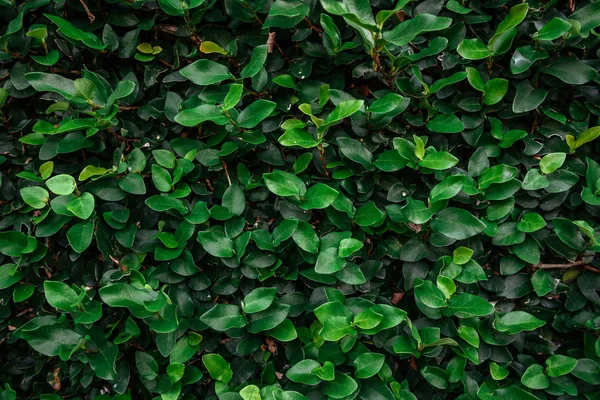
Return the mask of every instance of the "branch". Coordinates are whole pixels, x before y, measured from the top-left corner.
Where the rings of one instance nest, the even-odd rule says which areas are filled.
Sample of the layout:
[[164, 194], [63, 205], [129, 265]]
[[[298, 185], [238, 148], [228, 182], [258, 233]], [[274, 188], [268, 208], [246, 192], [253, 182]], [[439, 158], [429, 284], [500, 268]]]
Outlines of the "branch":
[[89, 9], [87, 5], [84, 1], [85, 0], [79, 0], [85, 11], [90, 21], [90, 23], [92, 23], [94, 22], [96, 18], [94, 15]]
[[581, 261], [570, 262], [572, 263], [560, 264], [548, 264], [540, 263], [536, 265], [536, 268], [547, 269], [563, 269], [575, 267], [583, 265], [587, 264], [586, 263], [585, 261], [579, 260]]

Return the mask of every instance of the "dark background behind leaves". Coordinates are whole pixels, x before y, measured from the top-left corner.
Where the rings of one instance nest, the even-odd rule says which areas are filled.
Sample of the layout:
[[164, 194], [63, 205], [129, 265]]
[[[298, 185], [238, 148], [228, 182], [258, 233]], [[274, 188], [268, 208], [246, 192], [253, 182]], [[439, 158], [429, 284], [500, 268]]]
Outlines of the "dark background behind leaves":
[[0, 398], [195, 399], [501, 399], [598, 398], [600, 379], [600, 269], [595, 258], [600, 198], [598, 67], [600, 1], [363, 0], [190, 0], [33, 0], [0, 2]]

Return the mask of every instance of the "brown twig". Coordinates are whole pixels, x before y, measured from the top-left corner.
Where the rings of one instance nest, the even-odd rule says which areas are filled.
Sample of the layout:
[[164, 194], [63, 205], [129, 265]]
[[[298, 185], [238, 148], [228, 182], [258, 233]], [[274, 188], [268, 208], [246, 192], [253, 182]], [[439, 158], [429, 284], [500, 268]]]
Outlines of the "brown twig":
[[318, 33], [322, 33], [324, 31], [313, 24], [312, 23], [307, 17], [304, 17], [303, 19], [307, 24], [310, 28], [312, 30]]
[[228, 172], [228, 168], [226, 163], [224, 162], [226, 161], [221, 160], [222, 166], [224, 170], [227, 180], [229, 184], [230, 187], [232, 183]]
[[90, 24], [94, 22], [96, 18], [94, 15], [89, 9], [87, 5], [84, 1], [85, 0], [79, 0], [85, 11], [87, 15], [89, 20], [90, 20]]
[[536, 268], [545, 269], [563, 269], [570, 268], [587, 264], [585, 261], [579, 260], [581, 261], [570, 262], [572, 263], [560, 264], [548, 264], [540, 263], [536, 265]]
[[571, 12], [574, 12], [575, 10], [575, 1], [573, 0], [569, 0], [569, 8]]
[[163, 65], [167, 67], [172, 69], [173, 67], [174, 66], [170, 63], [166, 61], [159, 58], [156, 60]]
[[321, 146], [323, 145], [319, 145], [318, 148], [320, 153], [320, 157], [322, 164], [324, 170], [327, 177], [330, 178], [331, 178], [330, 172], [329, 171], [326, 165], [325, 156], [325, 152], [323, 147]]
[[136, 110], [140, 108], [140, 106], [120, 106], [118, 107], [119, 111], [125, 111]]

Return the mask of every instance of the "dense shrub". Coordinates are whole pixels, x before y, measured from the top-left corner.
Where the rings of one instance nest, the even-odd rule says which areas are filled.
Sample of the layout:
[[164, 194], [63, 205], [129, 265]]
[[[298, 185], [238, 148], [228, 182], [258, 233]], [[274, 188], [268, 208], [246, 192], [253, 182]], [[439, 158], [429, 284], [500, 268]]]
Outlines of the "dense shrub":
[[600, 221], [599, 107], [599, 51], [600, 1], [409, 0], [157, 0], [0, 0], [0, 306], [0, 399], [31, 398], [287, 400], [310, 399], [499, 399], [600, 398], [600, 260], [595, 259]]

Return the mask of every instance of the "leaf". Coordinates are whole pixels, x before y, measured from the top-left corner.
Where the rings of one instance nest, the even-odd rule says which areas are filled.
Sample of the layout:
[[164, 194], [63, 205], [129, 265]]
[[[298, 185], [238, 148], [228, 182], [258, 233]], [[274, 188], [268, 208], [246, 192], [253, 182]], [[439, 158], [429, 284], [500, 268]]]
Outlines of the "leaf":
[[594, 68], [591, 67], [582, 61], [574, 57], [556, 57], [551, 59], [550, 63], [547, 66], [540, 68], [540, 72], [554, 76], [567, 84], [576, 85], [582, 85], [596, 78], [597, 74]]
[[334, 247], [331, 247], [319, 253], [315, 266], [315, 272], [321, 274], [332, 274], [343, 269], [346, 265], [346, 260], [338, 256], [338, 249]]
[[459, 159], [447, 152], [437, 152], [435, 153], [430, 153], [425, 155], [423, 159], [419, 162], [419, 166], [430, 169], [435, 170], [445, 170], [453, 167], [458, 164]]
[[244, 128], [253, 128], [259, 124], [263, 120], [271, 114], [276, 107], [276, 103], [266, 100], [257, 100], [251, 104], [240, 113], [237, 120], [237, 126]]
[[380, 210], [375, 204], [374, 202], [369, 202], [359, 208], [355, 214], [353, 221], [358, 225], [364, 227], [372, 226], [377, 225], [385, 218], [385, 213]]
[[332, 204], [338, 196], [339, 192], [335, 190], [324, 184], [319, 183], [310, 187], [306, 192], [301, 202], [300, 207], [306, 210], [318, 209], [322, 209], [326, 208]]
[[88, 47], [97, 50], [104, 50], [107, 46], [95, 35], [89, 32], [86, 32], [74, 26], [66, 20], [57, 16], [48, 14], [43, 15], [50, 20], [59, 27], [59, 32], [68, 38], [74, 41], [78, 41], [82, 43]]
[[350, 322], [351, 312], [345, 308], [342, 304], [336, 301], [323, 304], [314, 310], [315, 315], [324, 327], [321, 330], [320, 335], [324, 340], [331, 341], [336, 341], [341, 340], [344, 336], [355, 333]]
[[403, 46], [409, 43], [417, 36], [423, 33], [443, 30], [447, 28], [451, 25], [452, 21], [450, 18], [444, 17], [440, 17], [425, 13], [417, 15], [413, 18], [399, 24], [395, 28], [390, 31], [384, 32], [383, 36], [385, 40], [397, 46]]
[[218, 304], [200, 316], [200, 321], [210, 327], [210, 328], [220, 332], [225, 331], [230, 329], [241, 328], [246, 325], [246, 318], [241, 314], [238, 306], [227, 304]]
[[486, 225], [467, 211], [463, 209], [450, 207], [442, 210], [437, 215], [432, 221], [431, 224], [432, 229], [445, 235], [453, 239], [460, 240], [464, 240], [483, 232], [486, 227]]
[[204, 59], [196, 61], [180, 70], [179, 73], [196, 85], [203, 86], [211, 85], [230, 79], [231, 77], [230, 73], [227, 67], [214, 61]]
[[436, 114], [426, 125], [428, 129], [432, 132], [441, 133], [458, 133], [464, 131], [464, 126], [462, 122], [459, 118], [452, 114]]
[[536, 34], [532, 35], [535, 38], [539, 40], [554, 40], [560, 37], [564, 34], [571, 29], [572, 25], [567, 21], [558, 17], [554, 17], [539, 30]]
[[429, 281], [424, 281], [420, 280], [420, 282], [415, 284], [414, 290], [416, 298], [422, 303], [428, 307], [435, 308], [441, 308], [447, 306], [446, 297], [442, 291], [435, 286]]
[[266, 310], [273, 302], [276, 294], [276, 288], [262, 287], [264, 288], [257, 288], [255, 289], [247, 295], [245, 297], [242, 303], [242, 310], [246, 313], [250, 314]]
[[94, 228], [94, 224], [90, 222], [86, 222], [73, 225], [67, 232], [67, 238], [69, 243], [75, 252], [79, 253], [83, 253], [91, 244], [93, 238]]
[[449, 306], [444, 312], [445, 315], [451, 315], [456, 316], [459, 318], [465, 318], [488, 315], [494, 312], [494, 306], [479, 296], [467, 293], [463, 293], [452, 296], [449, 300]]
[[513, 113], [524, 113], [535, 109], [543, 103], [547, 94], [547, 90], [539, 88], [535, 89], [528, 81], [524, 81], [517, 85], [516, 92], [512, 107]]
[[315, 368], [321, 367], [317, 361], [310, 359], [306, 359], [300, 361], [292, 366], [286, 373], [286, 377], [293, 382], [313, 386], [318, 384], [321, 380], [317, 375], [312, 372]]
[[20, 194], [24, 202], [32, 207], [36, 209], [40, 209], [44, 208], [48, 204], [50, 200], [50, 196], [48, 192], [43, 188], [35, 186], [31, 186], [20, 189]]
[[46, 181], [46, 185], [50, 190], [53, 193], [57, 195], [69, 195], [74, 192], [77, 186], [74, 178], [69, 175], [62, 174], [51, 178]]
[[562, 166], [566, 158], [566, 153], [551, 153], [546, 155], [541, 159], [540, 164], [540, 170], [545, 174], [550, 174], [555, 171]]
[[378, 373], [382, 367], [385, 361], [385, 357], [384, 354], [367, 352], [360, 355], [354, 360], [353, 364], [356, 370], [355, 374], [356, 378], [361, 379], [366, 379], [371, 377]]
[[492, 53], [485, 44], [484, 44], [478, 39], [464, 39], [459, 45], [457, 49], [458, 54], [462, 57], [468, 60], [478, 60], [483, 59], [489, 57]]
[[240, 78], [249, 78], [254, 76], [259, 73], [259, 72], [265, 63], [268, 55], [268, 46], [266, 45], [256, 46], [252, 51], [252, 54], [250, 60], [246, 66], [242, 70], [240, 74]]
[[246, 205], [245, 196], [243, 191], [238, 185], [234, 184], [230, 185], [223, 195], [222, 203], [232, 214], [240, 216], [244, 212]]
[[232, 379], [233, 373], [229, 364], [223, 357], [217, 354], [206, 354], [202, 356], [202, 361], [209, 373], [211, 378], [222, 382], [226, 384]]
[[524, 72], [528, 70], [536, 61], [548, 58], [549, 57], [548, 53], [544, 50], [538, 49], [531, 46], [524, 46], [518, 48], [513, 55], [510, 62], [510, 66], [511, 72], [515, 74], [519, 74]]
[[571, 357], [560, 355], [553, 355], [546, 359], [546, 374], [549, 376], [554, 378], [568, 374], [574, 370], [578, 363], [577, 359]]
[[527, 387], [531, 389], [537, 389], [539, 390], [544, 389], [550, 386], [550, 382], [547, 376], [543, 372], [543, 367], [537, 364], [531, 364], [527, 369], [523, 375], [521, 379], [521, 383]]
[[353, 238], [344, 238], [340, 243], [338, 251], [338, 256], [344, 258], [349, 256], [359, 250], [364, 246], [363, 242]]
[[84, 219], [88, 219], [94, 211], [95, 201], [93, 195], [88, 192], [83, 192], [80, 197], [75, 197], [69, 201], [66, 207], [72, 213], [79, 218]]
[[198, 232], [197, 238], [200, 243], [205, 250], [210, 254], [215, 257], [231, 257], [235, 254], [233, 241], [214, 230], [204, 231]]
[[78, 294], [67, 285], [62, 282], [56, 281], [44, 281], [44, 292], [46, 299], [50, 305], [63, 311], [72, 312], [77, 309], [77, 306], [80, 302]]
[[495, 321], [495, 326], [498, 331], [511, 335], [513, 335], [523, 331], [532, 331], [546, 324], [545, 322], [536, 318], [527, 312], [521, 311], [511, 311]]
[[285, 197], [292, 196], [303, 196], [306, 192], [306, 186], [303, 181], [294, 175], [284, 171], [274, 170], [272, 173], [264, 174], [263, 178], [268, 189], [277, 196]]
[[318, 132], [321, 133], [325, 131], [330, 127], [340, 123], [344, 119], [349, 117], [354, 114], [358, 111], [363, 107], [364, 101], [362, 100], [347, 100], [339, 103], [333, 111], [329, 114], [325, 120], [323, 125], [318, 128]]
[[346, 397], [353, 393], [358, 387], [358, 385], [354, 379], [347, 375], [342, 373], [336, 373], [334, 380], [329, 382], [325, 382], [323, 388], [323, 393], [331, 398], [336, 399], [341, 399]]
[[314, 139], [312, 134], [302, 129], [298, 128], [293, 128], [285, 131], [284, 134], [279, 137], [278, 142], [282, 145], [288, 147], [298, 146], [306, 149], [311, 148], [318, 146], [319, 142]]

